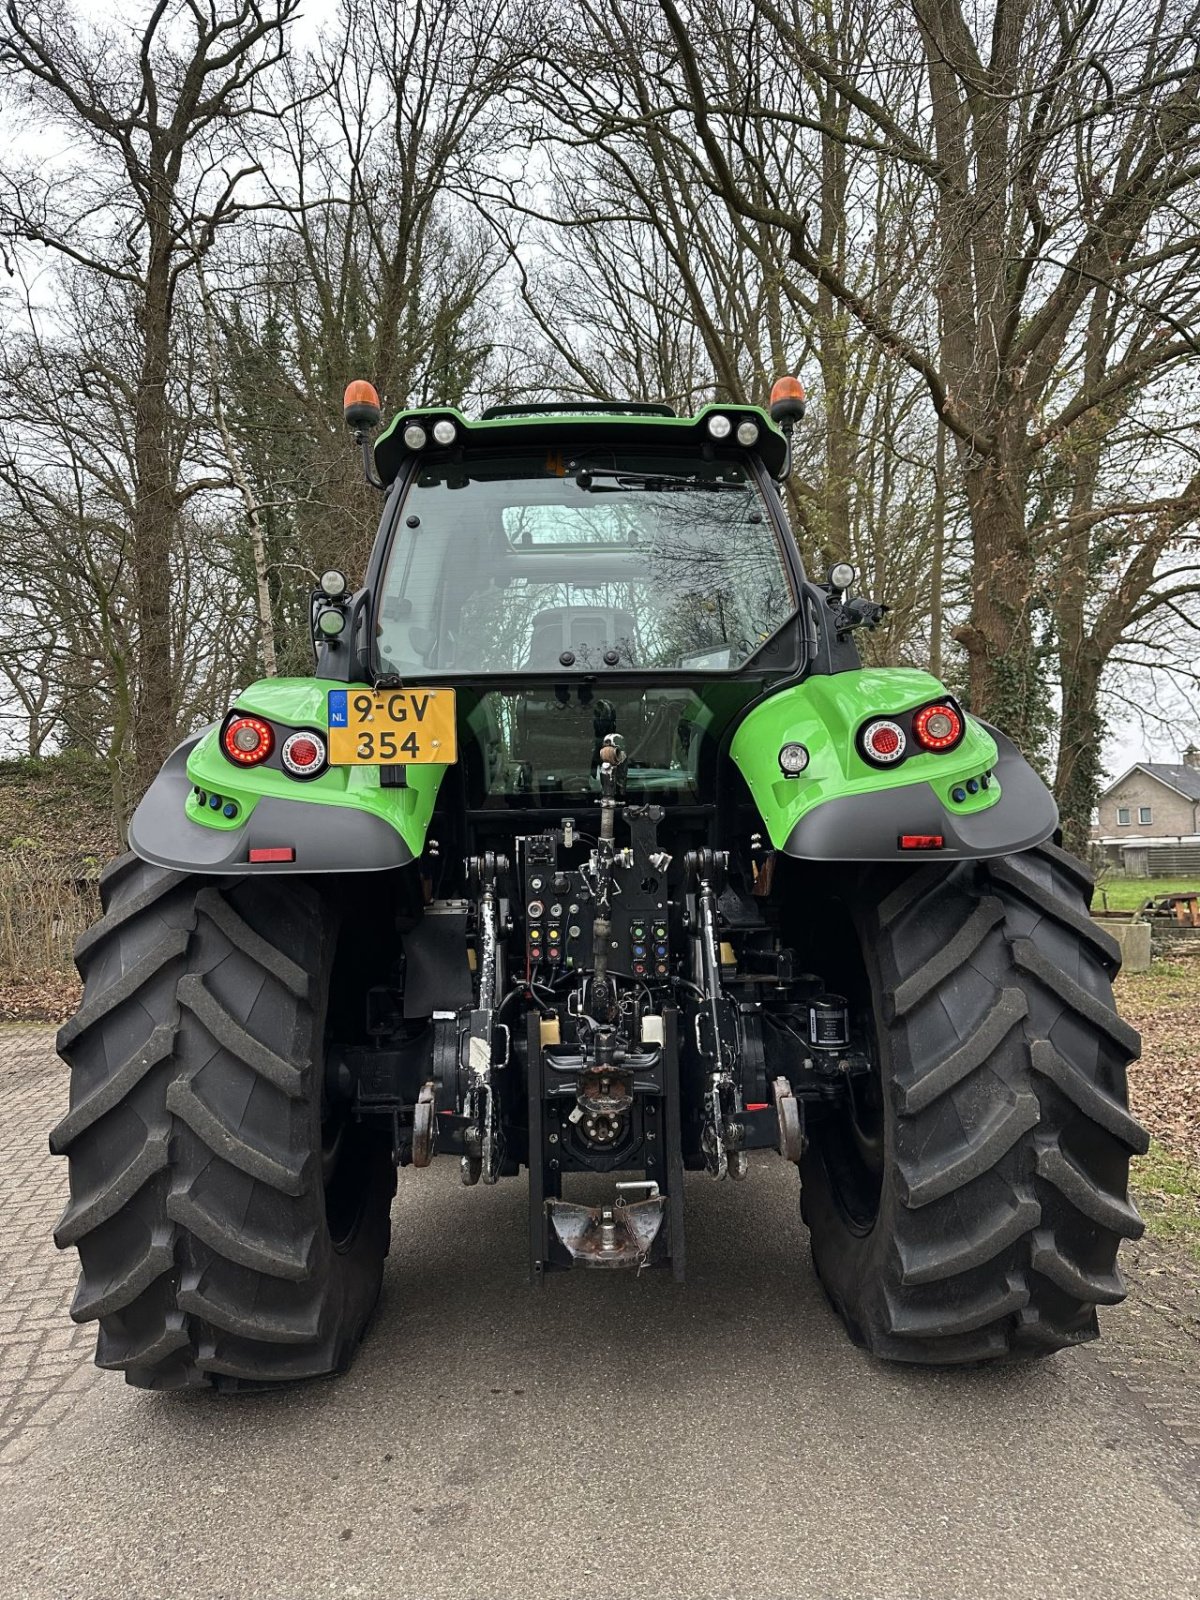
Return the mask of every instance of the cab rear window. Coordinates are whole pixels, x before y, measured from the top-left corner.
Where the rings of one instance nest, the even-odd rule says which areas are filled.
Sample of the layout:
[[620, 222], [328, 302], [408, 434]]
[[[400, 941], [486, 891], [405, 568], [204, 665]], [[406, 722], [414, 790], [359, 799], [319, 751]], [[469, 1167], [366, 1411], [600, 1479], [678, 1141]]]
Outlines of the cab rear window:
[[377, 629], [378, 666], [386, 673], [496, 674], [567, 670], [732, 671], [743, 665], [796, 611], [796, 595], [768, 508], [745, 460], [604, 452], [564, 465], [560, 454], [434, 463], [421, 468], [405, 495], [385, 573]]

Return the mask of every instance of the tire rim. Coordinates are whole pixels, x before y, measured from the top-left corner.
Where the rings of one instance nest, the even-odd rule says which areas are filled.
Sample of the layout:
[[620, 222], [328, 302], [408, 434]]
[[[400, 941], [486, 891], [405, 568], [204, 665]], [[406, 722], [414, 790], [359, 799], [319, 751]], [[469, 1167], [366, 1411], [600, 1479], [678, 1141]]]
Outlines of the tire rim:
[[[874, 1180], [881, 1183], [884, 1169], [884, 1128], [882, 1098], [879, 1092], [878, 1078], [874, 1076], [857, 1091], [853, 1079], [848, 1082], [847, 1116], [852, 1140], [861, 1161]], [[869, 1105], [868, 1100], [876, 1102]]]
[[347, 1109], [341, 1108], [328, 1113], [321, 1123], [321, 1166], [324, 1191], [326, 1223], [333, 1247], [338, 1254], [345, 1253], [352, 1246], [364, 1212], [367, 1195], [358, 1148], [360, 1141]]
[[886, 1167], [886, 1114], [883, 1094], [880, 1044], [870, 997], [870, 982], [865, 963], [858, 973], [838, 975], [856, 1001], [852, 1001], [855, 1030], [864, 1040], [874, 1068], [868, 1077], [848, 1078], [845, 1099], [823, 1124], [821, 1153], [834, 1199], [850, 1231], [862, 1236], [871, 1232], [878, 1217]]

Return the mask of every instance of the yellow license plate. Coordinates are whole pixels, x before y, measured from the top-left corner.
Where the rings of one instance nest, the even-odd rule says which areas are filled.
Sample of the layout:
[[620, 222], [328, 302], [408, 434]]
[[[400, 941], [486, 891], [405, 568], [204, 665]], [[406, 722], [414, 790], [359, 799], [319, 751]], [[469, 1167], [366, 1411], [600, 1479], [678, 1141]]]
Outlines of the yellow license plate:
[[456, 760], [455, 692], [451, 689], [410, 688], [380, 691], [352, 688], [328, 691], [329, 760], [332, 765], [453, 764]]

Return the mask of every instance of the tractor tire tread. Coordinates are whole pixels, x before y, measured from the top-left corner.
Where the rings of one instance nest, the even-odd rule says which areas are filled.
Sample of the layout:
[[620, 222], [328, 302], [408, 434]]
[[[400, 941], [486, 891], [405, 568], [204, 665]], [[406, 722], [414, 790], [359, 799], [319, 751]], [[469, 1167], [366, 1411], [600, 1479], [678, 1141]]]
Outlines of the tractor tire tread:
[[1041, 1356], [1097, 1337], [1096, 1306], [1117, 1304], [1126, 1290], [1115, 1260], [1121, 1240], [1139, 1237], [1143, 1225], [1127, 1195], [1128, 1156], [1146, 1150], [1149, 1139], [1127, 1109], [1126, 1068], [1139, 1052], [1138, 1034], [1116, 1015], [1111, 988], [1119, 954], [1088, 918], [1091, 875], [1057, 846], [1045, 845], [1014, 858], [919, 869], [881, 895], [867, 878], [857, 907], [861, 942], [874, 968], [878, 1023], [886, 1035], [884, 1090], [890, 1118], [879, 1213], [873, 1226], [850, 1223], [816, 1137], [804, 1163], [805, 1213], [819, 1277], [854, 1339], [883, 1359], [945, 1365]]
[[101, 875], [102, 918], [80, 941], [77, 959], [86, 984], [80, 1011], [59, 1033], [59, 1049], [72, 1068], [71, 1105], [51, 1135], [51, 1150], [69, 1158], [71, 1196], [54, 1235], [60, 1246], [77, 1246], [81, 1271], [71, 1316], [98, 1322], [96, 1364], [123, 1371], [129, 1383], [148, 1388], [259, 1386], [343, 1369], [356, 1347], [378, 1296], [395, 1175], [380, 1144], [364, 1144], [362, 1218], [339, 1251], [327, 1226], [315, 1095], [332, 938], [320, 894], [304, 881], [235, 877], [220, 882], [170, 873], [126, 855]]

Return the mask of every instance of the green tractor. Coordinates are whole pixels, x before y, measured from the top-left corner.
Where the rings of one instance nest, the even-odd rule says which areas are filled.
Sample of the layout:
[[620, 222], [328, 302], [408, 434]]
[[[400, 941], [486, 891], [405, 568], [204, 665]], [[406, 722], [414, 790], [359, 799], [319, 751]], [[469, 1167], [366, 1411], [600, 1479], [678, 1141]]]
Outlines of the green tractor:
[[371, 443], [380, 408], [369, 384], [350, 385], [346, 411], [385, 509], [362, 588], [326, 571], [312, 597], [313, 675], [251, 684], [224, 717], [173, 752], [132, 819], [129, 852], [103, 876], [104, 917], [79, 943], [84, 1002], [57, 1042], [72, 1069], [70, 1107], [50, 1143], [69, 1159], [70, 1198], [55, 1239], [78, 1248], [82, 1271], [71, 1315], [99, 1321], [97, 1362], [143, 1387], [260, 1384], [345, 1370], [380, 1290], [398, 1167], [451, 1159], [467, 1185], [527, 1177], [529, 1279], [571, 1269], [685, 1272], [687, 1173], [754, 1183], [757, 1151], [795, 1164], [816, 1273], [853, 1340], [883, 1359], [939, 1365], [1038, 1356], [1097, 1336], [1097, 1307], [1123, 1298], [1117, 1246], [1142, 1231], [1127, 1195], [1128, 1159], [1148, 1142], [1127, 1109], [1126, 1068], [1139, 1040], [1113, 1009], [1117, 946], [1089, 919], [1089, 874], [1057, 845], [1055, 802], [1013, 744], [922, 670], [864, 668], [853, 641], [883, 615], [840, 563], [820, 583], [805, 575], [779, 494], [804, 390], [784, 379], [767, 410], [719, 403], [688, 417], [640, 403], [407, 410]]

